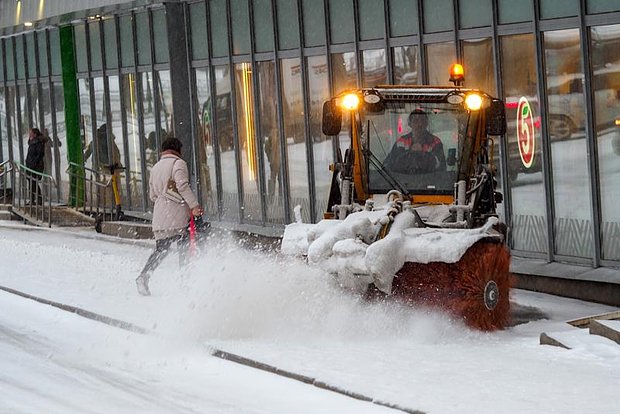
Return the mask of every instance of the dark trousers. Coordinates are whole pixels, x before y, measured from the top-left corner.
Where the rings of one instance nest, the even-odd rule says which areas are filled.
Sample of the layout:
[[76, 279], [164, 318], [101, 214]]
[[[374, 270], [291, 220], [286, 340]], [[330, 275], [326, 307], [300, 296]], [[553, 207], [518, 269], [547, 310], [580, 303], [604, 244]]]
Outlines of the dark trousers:
[[149, 258], [141, 273], [142, 274], [152, 273], [161, 263], [168, 254], [173, 241], [177, 243], [177, 249], [179, 252], [179, 266], [182, 267], [187, 263], [187, 256], [189, 241], [189, 235], [185, 233], [182, 235], [178, 235], [164, 239], [156, 240], [156, 248]]

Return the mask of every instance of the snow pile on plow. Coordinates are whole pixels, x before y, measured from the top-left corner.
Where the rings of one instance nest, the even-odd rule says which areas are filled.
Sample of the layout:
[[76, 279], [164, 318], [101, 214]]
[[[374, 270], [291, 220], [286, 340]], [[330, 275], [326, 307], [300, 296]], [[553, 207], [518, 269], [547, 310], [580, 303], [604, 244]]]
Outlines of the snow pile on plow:
[[[352, 213], [343, 220], [323, 220], [316, 224], [293, 223], [286, 227], [282, 243], [282, 252], [290, 255], [307, 256], [308, 262], [336, 275], [342, 285], [363, 292], [371, 282], [385, 294], [392, 294], [393, 279], [406, 262], [426, 264], [435, 262], [456, 263], [477, 242], [483, 239], [502, 237], [492, 228], [499, 220], [495, 217], [489, 218], [484, 226], [476, 229], [463, 229], [416, 227], [416, 217], [410, 207], [393, 216], [393, 221], [385, 238], [379, 238], [381, 230], [391, 219], [388, 213], [393, 207], [392, 202], [381, 207]], [[432, 206], [415, 209], [419, 214], [427, 219], [427, 223], [445, 214], [447, 206]]]

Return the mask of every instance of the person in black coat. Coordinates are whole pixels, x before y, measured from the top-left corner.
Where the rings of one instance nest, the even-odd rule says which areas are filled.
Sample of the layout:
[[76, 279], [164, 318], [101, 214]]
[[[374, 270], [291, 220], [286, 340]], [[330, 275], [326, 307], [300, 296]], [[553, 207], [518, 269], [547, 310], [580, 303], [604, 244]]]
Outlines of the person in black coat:
[[[45, 143], [45, 139], [38, 128], [31, 128], [29, 131], [28, 150], [26, 160], [26, 167], [36, 172], [43, 173], [44, 171]], [[31, 202], [33, 204], [42, 204], [42, 193], [38, 183], [41, 177], [37, 174], [30, 173], [31, 179], [30, 178]]]

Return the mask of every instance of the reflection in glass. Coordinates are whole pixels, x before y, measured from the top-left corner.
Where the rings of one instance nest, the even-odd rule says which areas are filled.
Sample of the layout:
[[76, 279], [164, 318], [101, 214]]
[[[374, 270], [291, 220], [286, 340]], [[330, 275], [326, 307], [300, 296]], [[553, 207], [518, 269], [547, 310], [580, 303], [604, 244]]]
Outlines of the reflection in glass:
[[16, 107], [19, 113], [16, 119], [18, 120], [17, 131], [20, 141], [20, 147], [22, 150], [21, 158], [25, 164], [25, 162], [28, 146], [28, 138], [30, 125], [30, 117], [31, 115], [28, 110], [27, 101], [27, 85], [18, 85], [17, 88], [18, 93], [17, 100], [19, 105]]
[[620, 211], [618, 207], [620, 203], [620, 168], [620, 120], [620, 90], [620, 25], [593, 27], [590, 36], [592, 55], [593, 76], [592, 83], [594, 98], [594, 111], [596, 123], [595, 127], [597, 140], [601, 199], [601, 218], [602, 258], [610, 260], [620, 260]]
[[235, 65], [235, 79], [237, 114], [237, 125], [239, 148], [241, 152], [241, 170], [243, 179], [244, 197], [244, 219], [253, 222], [261, 221], [261, 211], [258, 172], [258, 155], [256, 142], [255, 119], [253, 93], [252, 68], [251, 63], [241, 63]]
[[263, 156], [265, 168], [265, 178], [267, 194], [267, 222], [284, 224], [284, 209], [281, 146], [280, 137], [277, 119], [277, 102], [274, 98], [277, 94], [275, 78], [275, 64], [272, 60], [258, 63], [260, 126], [260, 131], [263, 144]]
[[198, 135], [197, 150], [199, 158], [199, 178], [203, 199], [201, 203], [204, 207], [208, 217], [214, 218], [218, 217], [217, 202], [216, 170], [215, 159], [214, 142], [212, 138], [211, 97], [211, 93], [209, 79], [209, 71], [205, 68], [197, 68], [195, 74], [196, 80], [197, 118], [197, 127]]
[[221, 153], [220, 152], [222, 175], [222, 219], [226, 220], [235, 221], [239, 221], [239, 197], [237, 181], [237, 171], [233, 139], [231, 107], [231, 78], [228, 64], [214, 67], [216, 87], [215, 116], [217, 133], [216, 142], [220, 143]]
[[357, 88], [357, 64], [354, 52], [347, 52], [343, 53], [331, 54], [333, 75], [334, 93], [337, 94], [347, 89], [353, 88]]
[[158, 143], [158, 147], [163, 140], [172, 132], [173, 113], [172, 104], [172, 96], [170, 76], [170, 70], [163, 70], [155, 73], [158, 84], [159, 92], [159, 102], [160, 120], [161, 136]]
[[548, 113], [547, 125], [551, 140], [553, 184], [555, 212], [555, 249], [557, 254], [582, 257], [592, 257], [592, 222], [590, 181], [587, 158], [587, 144], [584, 132], [585, 118], [585, 98], [583, 90], [583, 78], [579, 29], [544, 32]]
[[327, 210], [327, 205], [331, 180], [331, 173], [327, 167], [333, 162], [333, 152], [332, 141], [323, 134], [321, 128], [322, 106], [325, 101], [330, 97], [329, 90], [328, 67], [326, 56], [314, 56], [307, 58], [307, 66], [309, 93], [309, 101], [310, 105], [309, 112], [310, 135], [313, 143], [314, 167], [314, 173], [316, 200], [315, 208], [316, 214], [314, 220], [319, 222], [323, 217], [323, 213]]
[[392, 49], [393, 53], [394, 75], [394, 80], [396, 84], [414, 85], [421, 84], [421, 80], [420, 76], [421, 72], [419, 50], [418, 46], [413, 45], [411, 46], [406, 46], [396, 47]]
[[[139, 74], [141, 81], [142, 93], [141, 100], [143, 108], [143, 122], [145, 138], [145, 149], [148, 148], [156, 154], [158, 148], [159, 138], [157, 134], [155, 113], [157, 109], [153, 87], [154, 77], [153, 72], [143, 72]], [[146, 169], [143, 174], [143, 179], [148, 183], [151, 168], [157, 161], [157, 154], [150, 159], [146, 159]], [[151, 200], [147, 196], [147, 202], [150, 206], [152, 204]]]
[[[142, 180], [141, 157], [140, 139], [138, 109], [138, 98], [136, 76], [134, 73], [122, 75], [122, 90], [124, 97], [124, 107], [126, 120], [127, 142], [127, 148], [129, 161], [129, 165], [126, 165], [126, 173], [129, 177], [128, 182], [129, 202], [134, 209], [143, 208], [146, 204], [145, 196], [142, 192]], [[157, 152], [146, 150], [147, 161], [154, 162], [157, 157]]]
[[[79, 79], [78, 83], [79, 93], [80, 115], [80, 125], [82, 148], [83, 153], [93, 140], [92, 135], [93, 128], [90, 102], [89, 79]], [[89, 168], [94, 168], [93, 163], [93, 159], [92, 157], [87, 160], [85, 156], [85, 166]]]
[[303, 97], [301, 77], [301, 62], [299, 58], [281, 59], [282, 87], [282, 97], [284, 124], [284, 134], [287, 151], [289, 174], [291, 209], [300, 204], [302, 211], [302, 218], [304, 222], [310, 222], [310, 203], [308, 187], [307, 154], [306, 154], [304, 120]]
[[40, 121], [39, 100], [39, 88], [37, 84], [33, 84], [28, 87], [30, 95], [30, 111], [28, 119], [28, 128], [36, 127], [42, 130], [44, 126], [40, 125]]
[[373, 87], [378, 85], [387, 84], [387, 73], [385, 49], [378, 49], [376, 50], [363, 50], [362, 55], [363, 81], [363, 87]]
[[481, 39], [462, 40], [463, 52], [463, 63], [465, 70], [465, 83], [466, 87], [471, 88], [480, 89], [496, 97], [495, 69], [493, 55], [493, 44], [491, 38], [485, 38]]
[[8, 133], [11, 139], [12, 153], [13, 160], [21, 162], [23, 161], [23, 155], [20, 151], [20, 143], [18, 135], [19, 133], [17, 126], [18, 122], [16, 87], [12, 86], [7, 86], [6, 91], [7, 119], [8, 117]]
[[541, 138], [536, 75], [536, 59], [533, 34], [505, 36], [501, 40], [501, 49], [504, 74], [504, 94], [506, 105], [507, 133], [506, 138], [508, 145], [507, 151], [509, 179], [511, 183], [513, 236], [513, 249], [537, 252], [547, 252], [547, 239], [545, 203], [541, 202], [541, 198], [545, 193], [542, 173]]
[[9, 142], [8, 137], [7, 120], [7, 116], [5, 100], [5, 95], [4, 88], [0, 86], [0, 102], [4, 103], [0, 107], [0, 162], [4, 161], [9, 160], [9, 148], [8, 146]]
[[[123, 142], [122, 120], [121, 116], [120, 89], [119, 77], [115, 75], [108, 77], [111, 118], [107, 121], [110, 133], [109, 139], [111, 140], [113, 151], [119, 151], [116, 155], [119, 164], [125, 166], [125, 146]], [[122, 199], [122, 205], [128, 205], [128, 189], [126, 183], [126, 178], [127, 170], [120, 170], [117, 175]]]
[[[56, 120], [54, 141], [59, 143], [54, 148], [54, 157], [58, 159], [59, 170], [58, 174], [60, 178], [59, 182], [61, 187], [61, 196], [68, 193], [69, 184], [67, 171], [68, 167], [67, 142], [64, 103], [64, 90], [61, 83], [52, 83], [52, 92], [54, 96], [54, 100], [55, 122]], [[50, 129], [50, 133], [52, 133], [52, 129]]]
[[456, 61], [455, 48], [454, 42], [446, 42], [442, 43], [430, 44], [426, 46], [428, 75], [429, 85], [453, 85], [449, 81], [449, 70], [451, 65]]

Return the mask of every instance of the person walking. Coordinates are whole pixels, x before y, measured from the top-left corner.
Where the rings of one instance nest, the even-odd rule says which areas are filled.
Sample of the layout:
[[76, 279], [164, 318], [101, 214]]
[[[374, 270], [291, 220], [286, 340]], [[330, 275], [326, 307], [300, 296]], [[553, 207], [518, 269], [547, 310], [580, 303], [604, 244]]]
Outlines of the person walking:
[[45, 139], [38, 128], [31, 128], [29, 131], [28, 148], [26, 160], [26, 167], [34, 172], [28, 172], [30, 182], [31, 204], [42, 205], [42, 192], [39, 183], [41, 176], [35, 173], [43, 173], [44, 171], [45, 143]]
[[142, 271], [136, 280], [137, 289], [140, 294], [146, 296], [150, 295], [149, 280], [153, 272], [167, 255], [172, 244], [176, 242], [180, 257], [180, 264], [184, 263], [189, 238], [187, 229], [190, 214], [196, 217], [202, 216], [203, 211], [190, 187], [188, 167], [185, 161], [181, 157], [182, 142], [174, 137], [169, 137], [163, 141], [161, 149], [162, 151], [160, 159], [151, 169], [149, 181], [149, 195], [154, 204], [152, 227], [156, 242], [155, 250], [148, 259]]

